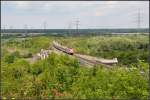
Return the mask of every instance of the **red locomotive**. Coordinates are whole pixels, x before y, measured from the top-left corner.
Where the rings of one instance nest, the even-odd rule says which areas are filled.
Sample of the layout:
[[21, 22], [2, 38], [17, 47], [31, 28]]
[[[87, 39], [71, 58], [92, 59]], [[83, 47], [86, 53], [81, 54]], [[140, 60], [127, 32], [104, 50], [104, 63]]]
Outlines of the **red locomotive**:
[[71, 48], [69, 48], [62, 46], [59, 44], [55, 42], [53, 42], [53, 46], [57, 49], [66, 53], [72, 55], [74, 54], [74, 50]]

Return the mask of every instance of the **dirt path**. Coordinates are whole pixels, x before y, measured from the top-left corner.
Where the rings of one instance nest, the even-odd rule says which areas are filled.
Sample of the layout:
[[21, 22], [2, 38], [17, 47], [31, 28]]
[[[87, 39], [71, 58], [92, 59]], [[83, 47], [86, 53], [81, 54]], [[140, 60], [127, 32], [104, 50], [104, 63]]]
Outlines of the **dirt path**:
[[14, 48], [7, 48], [6, 50], [10, 53], [12, 53], [16, 51]]

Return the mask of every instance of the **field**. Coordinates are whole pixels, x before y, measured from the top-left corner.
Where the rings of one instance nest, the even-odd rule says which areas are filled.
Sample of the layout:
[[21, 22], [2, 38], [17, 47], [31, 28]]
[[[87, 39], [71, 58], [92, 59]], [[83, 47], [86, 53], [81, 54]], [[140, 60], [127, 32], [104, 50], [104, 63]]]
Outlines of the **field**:
[[[148, 83], [149, 79], [148, 52], [148, 48], [149, 40], [148, 35], [137, 34], [139, 35], [116, 35], [88, 36], [72, 37], [41, 36], [27, 37], [23, 38], [11, 37], [1, 40], [1, 66], [1, 82], [2, 80], [1, 89], [3, 98], [7, 97], [14, 98], [40, 98], [44, 99], [49, 98], [59, 98], [65, 99], [69, 98], [74, 99], [90, 99], [94, 98], [109, 99], [148, 99], [149, 93], [149, 88]], [[110, 59], [116, 57], [118, 60], [118, 64], [112, 65], [112, 69], [106, 69], [104, 65], [97, 65], [92, 68], [88, 68], [84, 65], [80, 64], [77, 59], [69, 56], [65, 54], [58, 55], [57, 53], [53, 53], [49, 54], [49, 57], [43, 60], [31, 61], [28, 60], [42, 49], [52, 48], [52, 43], [54, 40], [68, 47], [73, 48], [76, 53], [84, 54], [102, 58]]]

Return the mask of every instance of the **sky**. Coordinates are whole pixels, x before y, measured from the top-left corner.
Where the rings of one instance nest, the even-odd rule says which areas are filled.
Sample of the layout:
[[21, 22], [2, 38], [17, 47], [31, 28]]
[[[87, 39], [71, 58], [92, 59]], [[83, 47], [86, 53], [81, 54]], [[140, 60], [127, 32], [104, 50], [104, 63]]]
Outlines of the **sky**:
[[[44, 29], [42, 28], [51, 29], [72, 29], [76, 28], [77, 22], [78, 21], [79, 26], [78, 24], [79, 29], [101, 28], [137, 28], [138, 26], [138, 21], [139, 19], [140, 27], [143, 28], [149, 28], [149, 1], [1, 1], [1, 28], [4, 29], [21, 29], [25, 28], [30, 29]], [[138, 15], [140, 15], [140, 18], [138, 18]]]

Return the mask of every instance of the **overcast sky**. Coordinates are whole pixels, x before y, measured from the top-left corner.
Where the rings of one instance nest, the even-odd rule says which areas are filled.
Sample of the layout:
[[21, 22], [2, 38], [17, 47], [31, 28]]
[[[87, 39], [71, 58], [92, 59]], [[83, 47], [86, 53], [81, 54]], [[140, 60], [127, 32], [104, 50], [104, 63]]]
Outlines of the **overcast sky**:
[[46, 28], [53, 29], [59, 29], [76, 28], [76, 21], [78, 18], [79, 22], [79, 28], [137, 28], [138, 22], [138, 9], [140, 9], [140, 19], [141, 27], [145, 28], [149, 28], [149, 2], [147, 1], [1, 1], [1, 28], [14, 28], [16, 29], [28, 27], [26, 28], [40, 28], [40, 29], [44, 28], [44, 22], [46, 27]]

